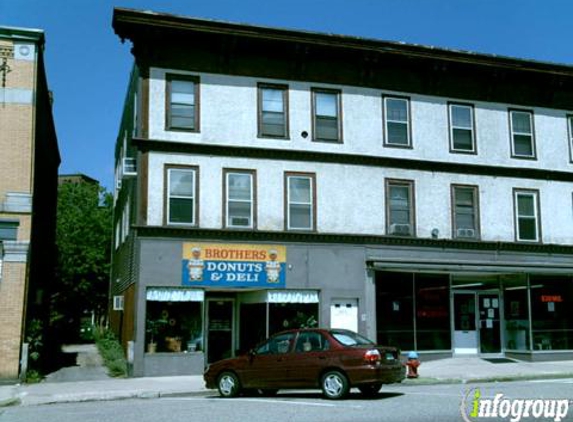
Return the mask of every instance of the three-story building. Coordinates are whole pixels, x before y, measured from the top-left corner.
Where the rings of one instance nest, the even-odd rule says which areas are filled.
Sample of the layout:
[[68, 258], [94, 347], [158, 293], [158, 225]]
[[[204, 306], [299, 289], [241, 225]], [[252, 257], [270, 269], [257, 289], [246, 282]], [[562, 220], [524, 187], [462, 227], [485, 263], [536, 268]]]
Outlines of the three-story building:
[[566, 310], [573, 297], [573, 206], [572, 141], [573, 67], [504, 57], [351, 37], [245, 25], [115, 8], [113, 26], [120, 39], [131, 41], [135, 59], [116, 148], [115, 238], [111, 290], [113, 297], [112, 326], [129, 347], [135, 375], [201, 373], [205, 364], [249, 348], [265, 336], [285, 328], [314, 325], [350, 328], [381, 342], [432, 356], [493, 355], [535, 360], [573, 357], [573, 317]]

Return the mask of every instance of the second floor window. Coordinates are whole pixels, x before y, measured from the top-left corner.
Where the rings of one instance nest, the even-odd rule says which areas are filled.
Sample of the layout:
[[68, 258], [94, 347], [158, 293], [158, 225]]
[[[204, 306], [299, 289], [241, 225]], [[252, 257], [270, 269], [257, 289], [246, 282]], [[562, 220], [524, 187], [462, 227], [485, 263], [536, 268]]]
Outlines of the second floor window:
[[510, 120], [512, 156], [520, 158], [535, 158], [535, 145], [533, 125], [533, 113], [528, 111], [510, 110]]
[[384, 97], [384, 118], [385, 140], [386, 145], [394, 146], [409, 147], [411, 146], [410, 132], [410, 106], [408, 98], [390, 97]]
[[519, 241], [531, 241], [536, 242], [540, 240], [539, 218], [538, 199], [538, 192], [531, 190], [515, 190], [514, 195], [516, 231], [516, 239]]
[[570, 159], [573, 163], [573, 115], [569, 115], [568, 117], [567, 115], [568, 129], [569, 146], [570, 150]]
[[198, 111], [199, 99], [199, 78], [180, 75], [167, 75], [166, 127], [168, 130], [199, 131], [199, 115]]
[[340, 142], [342, 141], [342, 129], [340, 112], [341, 108], [340, 103], [340, 92], [332, 90], [325, 90], [313, 89], [312, 94], [313, 122], [313, 140]]
[[167, 189], [168, 193], [167, 204], [167, 224], [177, 224], [196, 225], [196, 178], [197, 170], [188, 168], [167, 168]]
[[412, 181], [386, 180], [386, 204], [387, 202], [386, 213], [387, 233], [391, 235], [406, 236], [413, 236], [415, 232], [414, 227], [414, 198], [413, 194], [414, 184]]
[[457, 152], [476, 152], [475, 143], [473, 112], [473, 106], [460, 104], [449, 104], [449, 111], [450, 133], [451, 150]]
[[286, 226], [287, 230], [315, 230], [315, 176], [312, 174], [305, 174], [287, 173], [285, 177], [286, 193]]
[[254, 172], [250, 171], [235, 171], [225, 170], [226, 204], [226, 227], [233, 228], [254, 228], [254, 211], [255, 205], [254, 182]]
[[258, 90], [258, 103], [259, 107], [258, 122], [259, 137], [265, 137], [288, 138], [288, 90], [286, 86], [274, 85], [260, 84]]
[[479, 236], [479, 229], [478, 192], [477, 187], [471, 186], [452, 186], [453, 212], [453, 237], [458, 238], [477, 239]]

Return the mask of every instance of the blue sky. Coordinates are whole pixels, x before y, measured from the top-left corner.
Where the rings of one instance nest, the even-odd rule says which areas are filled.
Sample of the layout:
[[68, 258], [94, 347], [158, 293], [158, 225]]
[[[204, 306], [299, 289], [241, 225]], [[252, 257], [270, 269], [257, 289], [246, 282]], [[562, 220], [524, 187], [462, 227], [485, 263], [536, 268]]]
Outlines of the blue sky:
[[39, 28], [47, 33], [45, 55], [49, 85], [55, 97], [54, 111], [62, 161], [60, 174], [80, 172], [97, 179], [110, 190], [113, 185], [113, 152], [132, 59], [129, 44], [122, 44], [111, 28], [112, 11], [115, 6], [237, 22], [349, 35], [487, 53], [573, 65], [573, 1], [566, 0], [297, 0], [66, 0], [0, 0], [0, 25]]

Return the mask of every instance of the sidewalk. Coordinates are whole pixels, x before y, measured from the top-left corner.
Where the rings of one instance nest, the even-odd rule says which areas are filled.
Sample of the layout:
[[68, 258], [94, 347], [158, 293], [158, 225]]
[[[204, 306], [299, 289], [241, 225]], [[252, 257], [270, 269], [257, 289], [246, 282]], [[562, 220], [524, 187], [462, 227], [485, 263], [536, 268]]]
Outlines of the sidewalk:
[[[37, 384], [0, 386], [0, 407], [10, 405], [20, 405], [27, 406], [54, 403], [124, 399], [133, 398], [151, 398], [182, 395], [199, 395], [216, 394], [216, 391], [205, 388], [202, 376], [173, 376], [171, 377], [155, 377], [120, 379], [111, 378], [87, 381], [55, 382], [44, 382]], [[507, 363], [491, 363], [476, 357], [469, 358], [455, 358], [423, 362], [419, 369], [420, 378], [404, 381], [404, 385], [504, 381], [530, 379], [573, 377], [573, 360], [568, 361], [531, 363], [518, 361]]]

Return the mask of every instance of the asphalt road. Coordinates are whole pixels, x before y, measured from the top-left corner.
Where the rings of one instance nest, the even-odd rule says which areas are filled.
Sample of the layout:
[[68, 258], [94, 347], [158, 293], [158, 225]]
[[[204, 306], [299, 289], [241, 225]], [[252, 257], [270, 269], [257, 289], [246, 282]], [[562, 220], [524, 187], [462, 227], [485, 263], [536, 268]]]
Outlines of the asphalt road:
[[[355, 422], [415, 421], [456, 422], [463, 421], [462, 408], [465, 412], [466, 421], [516, 421], [516, 414], [509, 414], [505, 417], [468, 417], [477, 391], [481, 400], [493, 400], [496, 395], [503, 394], [499, 399], [499, 410], [503, 410], [501, 403], [505, 400], [506, 410], [517, 400], [561, 400], [561, 411], [568, 410], [561, 421], [573, 421], [573, 379], [500, 383], [411, 386], [401, 385], [384, 387], [375, 399], [365, 399], [354, 390], [348, 399], [340, 401], [324, 400], [318, 391], [300, 392], [281, 392], [274, 398], [252, 397], [243, 397], [235, 399], [222, 399], [214, 395], [195, 397], [174, 397], [153, 399], [61, 404], [44, 406], [0, 408], [0, 422], [91, 422], [110, 421], [133, 422], [187, 421], [211, 421], [272, 422], [293, 421], [316, 422], [350, 421]], [[520, 417], [520, 421], [556, 421], [557, 407], [552, 417]], [[530, 407], [530, 414], [539, 407]], [[567, 409], [562, 406], [567, 403]]]

